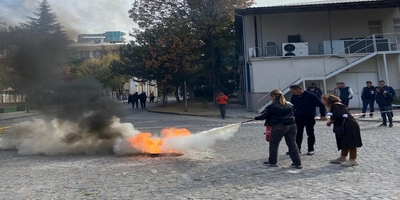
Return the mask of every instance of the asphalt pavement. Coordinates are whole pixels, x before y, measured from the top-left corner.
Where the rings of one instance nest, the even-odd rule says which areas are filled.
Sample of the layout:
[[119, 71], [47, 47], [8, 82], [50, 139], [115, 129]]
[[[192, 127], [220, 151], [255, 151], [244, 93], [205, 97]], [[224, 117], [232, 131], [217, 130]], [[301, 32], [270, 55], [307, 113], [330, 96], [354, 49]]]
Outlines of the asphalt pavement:
[[[397, 122], [393, 128], [376, 126], [381, 122], [371, 122], [366, 120], [378, 120], [378, 116], [372, 119], [368, 118], [359, 121], [362, 131], [363, 147], [359, 148], [357, 160], [359, 165], [354, 167], [342, 167], [336, 164], [330, 164], [329, 160], [339, 156], [331, 128], [326, 127], [325, 122], [317, 121], [315, 128], [316, 142], [314, 155], [310, 156], [303, 151], [301, 157], [303, 169], [290, 169], [291, 159], [286, 153], [287, 148], [283, 140], [279, 148], [278, 167], [266, 167], [261, 164], [268, 159], [268, 144], [263, 133], [264, 129], [262, 122], [242, 124], [237, 132], [228, 139], [216, 141], [206, 148], [189, 150], [181, 156], [152, 157], [147, 155], [117, 156], [113, 154], [61, 154], [49, 156], [27, 152], [23, 155], [16, 150], [0, 150], [0, 199], [150, 199], [192, 200], [203, 199], [254, 199], [258, 200], [275, 199], [400, 199], [400, 180], [398, 174], [400, 166], [400, 154], [398, 150], [400, 126]], [[156, 132], [165, 127], [185, 127], [193, 133], [197, 133], [226, 125], [243, 121], [258, 115], [245, 109], [228, 109], [228, 117], [224, 120], [217, 117], [190, 116], [153, 113], [140, 108], [131, 109], [130, 105], [122, 104], [128, 114], [121, 118], [121, 122], [130, 123], [140, 131]], [[24, 122], [37, 117], [44, 118], [42, 113], [33, 111], [31, 114], [23, 113], [6, 114], [9, 118], [1, 118], [0, 125], [9, 125], [13, 122]], [[205, 142], [197, 137], [194, 145]], [[303, 148], [307, 146], [307, 140], [303, 139]], [[37, 148], [44, 144], [39, 139]], [[22, 145], [30, 145], [27, 139]], [[38, 133], [42, 130], [29, 130]], [[356, 110], [351, 112], [358, 114]]]

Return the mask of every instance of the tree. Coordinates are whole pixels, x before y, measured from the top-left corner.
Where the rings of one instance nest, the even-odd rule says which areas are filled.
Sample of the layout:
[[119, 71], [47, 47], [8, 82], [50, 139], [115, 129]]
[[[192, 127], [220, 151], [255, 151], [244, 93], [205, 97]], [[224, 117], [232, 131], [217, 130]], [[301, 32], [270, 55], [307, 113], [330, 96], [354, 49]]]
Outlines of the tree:
[[10, 28], [10, 43], [12, 46], [9, 55], [11, 57], [9, 65], [12, 69], [12, 73], [16, 78], [16, 84], [12, 86], [16, 90], [26, 95], [27, 111], [29, 112], [30, 104], [35, 102], [39, 105], [41, 97], [53, 89], [62, 81], [61, 72], [66, 59], [66, 48], [70, 42], [56, 19], [55, 14], [51, 13], [50, 7], [46, 0], [39, 4], [38, 12], [34, 13], [36, 17], [30, 17], [28, 22], [19, 26]]
[[[7, 38], [9, 38], [9, 33], [8, 29], [4, 23], [4, 25], [4, 26], [0, 26], [0, 37], [4, 39], [0, 41], [0, 88], [1, 90], [8, 89], [6, 88], [13, 84], [10, 82], [11, 78], [11, 69], [7, 66], [8, 50], [9, 46]], [[3, 25], [3, 22], [2, 24], [0, 21], [0, 25]]]
[[87, 76], [91, 76], [97, 79], [104, 87], [108, 87], [114, 90], [116, 89], [120, 89], [121, 85], [121, 82], [126, 80], [129, 78], [125, 75], [118, 75], [112, 72], [111, 68], [112, 64], [119, 61], [119, 56], [114, 54], [108, 54], [103, 57], [104, 58], [87, 59], [81, 62], [76, 63], [72, 63], [64, 68], [64, 76], [68, 81], [78, 79]]
[[[192, 59], [191, 63], [203, 64], [203, 72], [205, 76], [199, 80], [207, 80], [212, 85], [212, 89], [215, 95], [221, 88], [222, 83], [228, 84], [230, 80], [235, 80], [234, 75], [230, 75], [221, 72], [228, 68], [232, 68], [234, 64], [233, 60], [234, 54], [234, 31], [233, 27], [234, 15], [233, 9], [238, 8], [242, 8], [255, 3], [251, 0], [195, 0], [167, 1], [166, 3], [156, 0], [149, 0], [147, 1], [136, 1], [129, 12], [131, 18], [140, 26], [133, 33], [139, 45], [145, 45], [153, 51], [147, 59], [152, 59], [152, 55], [162, 55], [162, 58], [170, 58], [177, 54], [170, 48], [163, 50], [157, 42], [149, 42], [148, 38], [140, 36], [147, 36], [142, 32], [152, 32], [149, 30], [159, 30], [157, 36], [152, 38], [163, 41], [163, 38], [169, 38], [178, 37], [181, 41], [186, 43], [179, 46], [191, 46], [192, 40], [185, 40], [181, 39], [188, 36], [188, 35], [178, 33], [189, 33], [190, 37], [202, 44], [196, 46], [190, 50], [197, 53]], [[192, 79], [188, 82], [196, 84], [195, 80]], [[174, 26], [170, 26], [172, 18], [174, 21]], [[188, 56], [188, 53], [180, 53], [180, 55]], [[151, 62], [152, 66], [157, 66], [157, 64]], [[193, 62], [195, 57], [198, 62]]]
[[[180, 102], [178, 88], [181, 88], [187, 80], [199, 67], [198, 63], [196, 62], [200, 56], [198, 49], [202, 45], [201, 41], [197, 40], [190, 31], [189, 27], [184, 28], [180, 27], [181, 25], [171, 21], [170, 23], [144, 31], [142, 34], [137, 34], [138, 40], [137, 45], [133, 44], [128, 45], [126, 49], [123, 50], [121, 56], [123, 63], [115, 63], [115, 71], [119, 70], [121, 74], [127, 73], [140, 79], [145, 81], [156, 80], [162, 91], [166, 92], [166, 88], [172, 85], [176, 88], [175, 93], [178, 102]], [[162, 96], [166, 96], [165, 92]], [[183, 95], [185, 99], [187, 97]], [[126, 66], [124, 71], [124, 66]]]
[[[221, 80], [220, 72], [222, 67], [231, 66], [235, 63], [226, 63], [227, 60], [225, 55], [230, 55], [234, 54], [233, 43], [233, 37], [234, 31], [233, 27], [234, 17], [233, 9], [242, 8], [255, 4], [253, 0], [188, 0], [188, 5], [190, 9], [191, 17], [196, 24], [196, 29], [199, 37], [206, 44], [204, 51], [208, 61], [207, 65], [211, 76], [212, 81], [213, 97], [222, 89], [220, 84]], [[230, 48], [227, 44], [233, 45]], [[221, 65], [225, 63], [225, 66]]]

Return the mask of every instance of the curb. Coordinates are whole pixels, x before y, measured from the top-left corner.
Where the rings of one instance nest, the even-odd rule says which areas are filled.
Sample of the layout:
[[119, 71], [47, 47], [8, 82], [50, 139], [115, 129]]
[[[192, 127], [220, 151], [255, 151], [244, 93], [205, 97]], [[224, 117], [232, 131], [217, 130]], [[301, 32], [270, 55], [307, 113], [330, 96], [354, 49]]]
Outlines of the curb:
[[220, 117], [220, 115], [214, 115], [198, 114], [191, 113], [179, 112], [172, 112], [160, 111], [156, 111], [147, 109], [148, 112], [158, 113], [167, 114], [181, 115], [196, 116], [211, 117]]
[[44, 114], [32, 114], [30, 115], [16, 116], [15, 117], [3, 118], [4, 119], [0, 118], [0, 121], [7, 120], [9, 120], [21, 118], [30, 117], [35, 116], [42, 115]]

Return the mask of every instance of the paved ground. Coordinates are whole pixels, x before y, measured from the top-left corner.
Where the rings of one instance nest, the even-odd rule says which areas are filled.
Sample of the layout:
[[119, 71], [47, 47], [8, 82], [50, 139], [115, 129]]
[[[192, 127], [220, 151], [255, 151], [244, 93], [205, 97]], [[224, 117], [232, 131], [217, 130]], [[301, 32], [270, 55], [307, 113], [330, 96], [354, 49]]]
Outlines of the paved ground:
[[[279, 153], [279, 167], [275, 168], [264, 167], [261, 163], [267, 159], [268, 151], [268, 143], [264, 141], [264, 128], [261, 123], [243, 124], [235, 135], [228, 140], [219, 142], [208, 149], [189, 151], [182, 156], [172, 157], [151, 157], [144, 155], [118, 157], [114, 155], [63, 155], [47, 157], [42, 155], [20, 156], [13, 150], [0, 150], [0, 199], [400, 199], [400, 180], [399, 176], [400, 160], [400, 152], [397, 147], [400, 142], [400, 123], [395, 123], [393, 128], [377, 127], [379, 121], [360, 121], [364, 146], [359, 149], [358, 166], [347, 168], [328, 163], [329, 159], [335, 158], [340, 154], [335, 147], [334, 137], [331, 128], [326, 127], [324, 122], [318, 121], [316, 125], [316, 150], [313, 156], [301, 155], [304, 169], [298, 170], [287, 167], [292, 163], [286, 154], [287, 146], [282, 141]], [[125, 122], [132, 122], [138, 130], [155, 132], [167, 126], [185, 127], [194, 133], [245, 120], [238, 115], [224, 120], [217, 118], [151, 113], [141, 109], [130, 110], [128, 105], [124, 105], [126, 110], [132, 114], [121, 119]], [[0, 126], [7, 126], [13, 123], [33, 119], [27, 116], [23, 118], [1, 119]], [[242, 109], [239, 114], [249, 113]], [[39, 114], [35, 117], [47, 118]]]

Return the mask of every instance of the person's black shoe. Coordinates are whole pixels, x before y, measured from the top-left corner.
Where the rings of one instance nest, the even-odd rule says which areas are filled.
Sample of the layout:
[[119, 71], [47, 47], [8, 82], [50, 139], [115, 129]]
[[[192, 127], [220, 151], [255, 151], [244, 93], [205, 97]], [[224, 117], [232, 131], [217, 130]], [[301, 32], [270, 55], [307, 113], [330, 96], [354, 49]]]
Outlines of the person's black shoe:
[[278, 165], [276, 164], [272, 164], [267, 161], [265, 162], [263, 162], [264, 167], [265, 166], [274, 167], [278, 167]]
[[290, 168], [291, 166], [291, 168], [302, 169], [302, 165], [299, 165], [291, 164]]
[[365, 118], [365, 115], [362, 115], [358, 118]]
[[[290, 153], [288, 152], [286, 152], [286, 155], [290, 155]], [[301, 156], [301, 151], [299, 149], [299, 153]]]
[[393, 126], [393, 124], [389, 124], [389, 127], [392, 128]]
[[308, 150], [307, 155], [314, 155], [314, 151], [309, 151]]
[[387, 126], [387, 124], [380, 124], [379, 127]]

